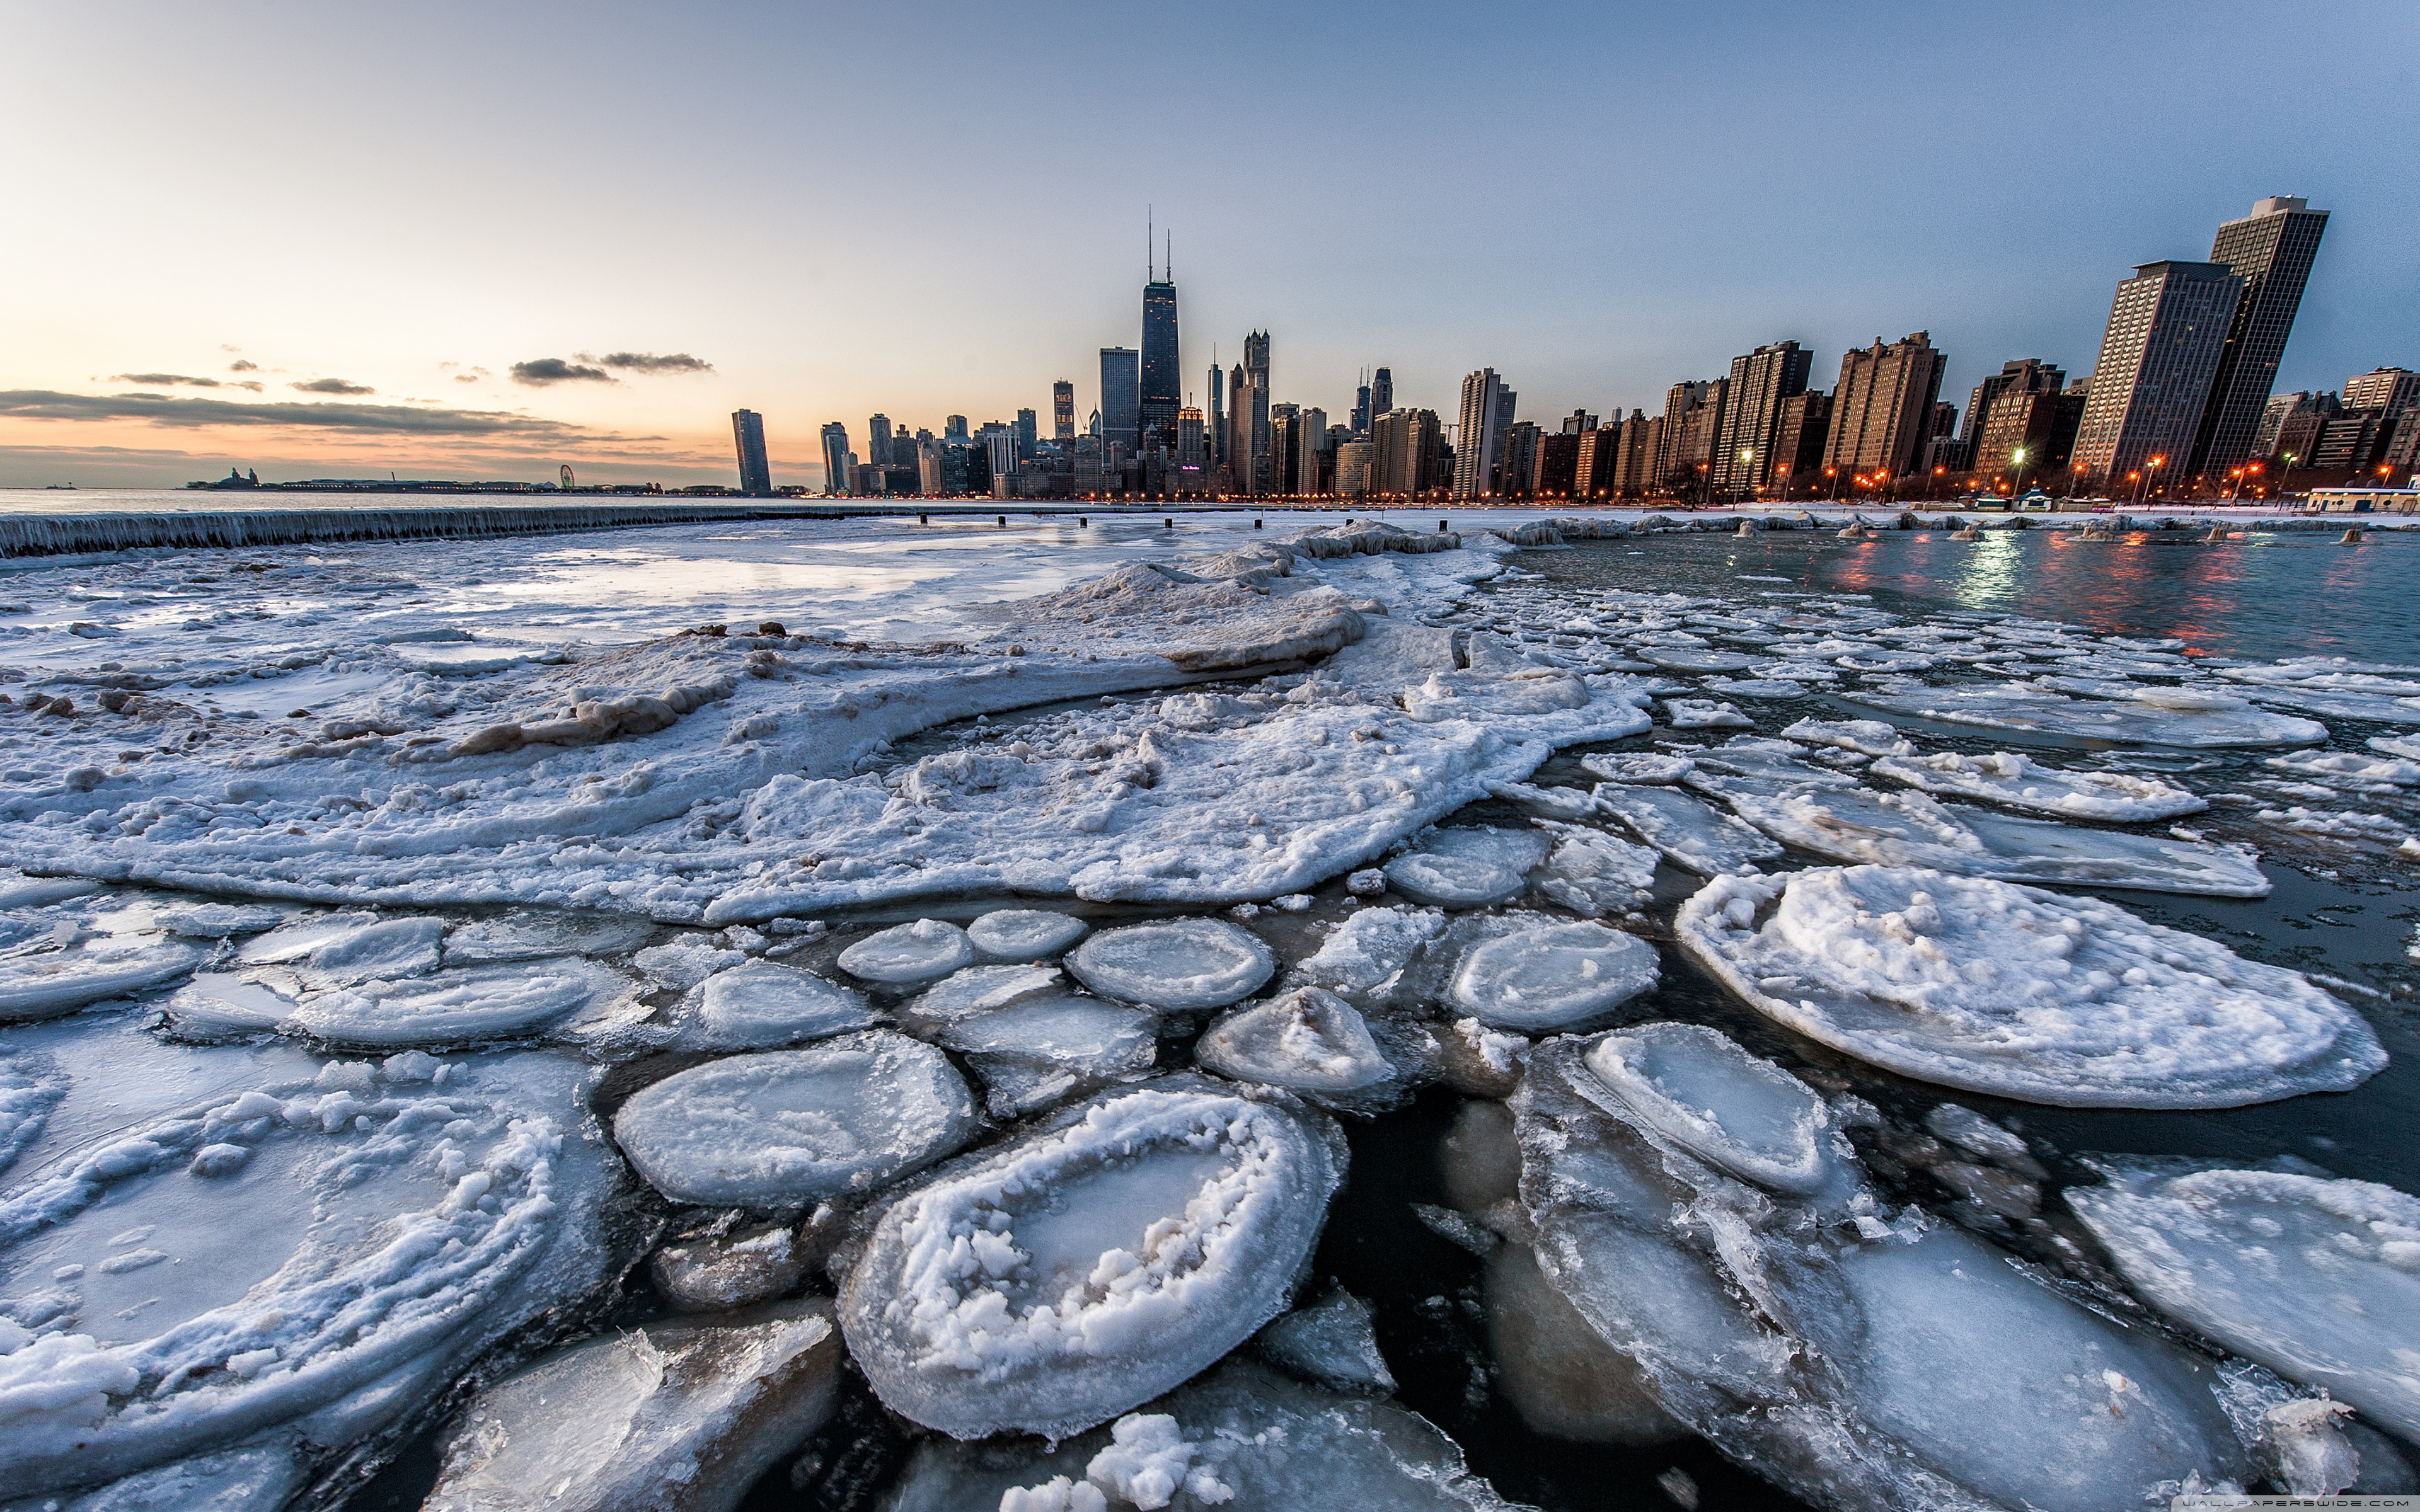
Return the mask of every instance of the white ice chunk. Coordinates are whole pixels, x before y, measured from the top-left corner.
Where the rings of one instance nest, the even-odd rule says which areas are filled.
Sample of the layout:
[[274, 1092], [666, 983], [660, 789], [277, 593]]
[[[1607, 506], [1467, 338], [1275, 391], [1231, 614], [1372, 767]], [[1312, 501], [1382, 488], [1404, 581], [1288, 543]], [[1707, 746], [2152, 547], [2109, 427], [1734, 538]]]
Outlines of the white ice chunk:
[[1884, 721], [1861, 719], [1831, 722], [1809, 718], [1797, 721], [1781, 732], [1783, 738], [1809, 745], [1828, 746], [1878, 757], [1902, 757], [1914, 755], [1916, 748], [1913, 743], [1900, 736], [1895, 727]]
[[203, 960], [203, 952], [192, 946], [166, 942], [157, 935], [97, 936], [65, 949], [37, 949], [0, 958], [0, 1023], [33, 1021], [61, 1015], [93, 1003], [157, 989], [179, 980]]
[[955, 1151], [975, 1131], [975, 1109], [966, 1084], [940, 1051], [902, 1035], [873, 1030], [820, 1042], [806, 1049], [743, 1054], [678, 1072], [634, 1094], [614, 1116], [613, 1134], [632, 1165], [655, 1188], [675, 1201], [768, 1210], [799, 1207], [830, 1197], [872, 1190]]
[[708, 1045], [735, 1050], [776, 1048], [873, 1026], [876, 1020], [861, 995], [803, 970], [770, 962], [753, 961], [716, 973], [689, 995]]
[[1449, 995], [1453, 1004], [1491, 1026], [1528, 1033], [1566, 1028], [1600, 1015], [1655, 987], [1660, 970], [1654, 948], [1634, 934], [1591, 922], [1544, 922], [1485, 941], [1469, 951], [1453, 974]]
[[1407, 965], [1420, 946], [1436, 935], [1447, 920], [1439, 909], [1384, 906], [1364, 908], [1348, 915], [1323, 940], [1317, 951], [1294, 964], [1286, 977], [1287, 983], [1319, 986], [1351, 999], [1378, 992]]
[[1757, 658], [1745, 654], [1711, 649], [1689, 649], [1684, 647], [1647, 645], [1633, 648], [1640, 659], [1655, 667], [1668, 671], [1695, 673], [1702, 672], [1724, 673], [1747, 670]]
[[1754, 863], [1781, 856], [1783, 849], [1753, 827], [1687, 794], [1665, 786], [1621, 786], [1607, 783], [1597, 786], [1594, 794], [1602, 806], [1661, 854], [1687, 871], [1710, 876], [1754, 870]]
[[[307, 1413], [315, 1442], [334, 1451], [427, 1405], [484, 1348], [547, 1309], [578, 1303], [611, 1274], [599, 1211], [620, 1176], [585, 1114], [586, 1067], [548, 1053], [474, 1058], [436, 1088], [380, 1084], [370, 1066], [330, 1066], [320, 1084], [241, 1079], [308, 1058], [248, 1049], [148, 1048], [103, 1020], [89, 1027], [74, 1074], [108, 1104], [77, 1116], [78, 1089], [57, 1116], [65, 1157], [0, 1200], [0, 1290], [60, 1327], [0, 1357], [0, 1484], [29, 1494], [125, 1474], [183, 1458]], [[194, 1154], [214, 1145], [250, 1149], [237, 1168], [203, 1179], [187, 1170]]]
[[2128, 1281], [2160, 1311], [2289, 1378], [2320, 1387], [2405, 1440], [2420, 1439], [2420, 1199], [2381, 1184], [2267, 1172], [2218, 1169], [2174, 1176], [2147, 1169], [2118, 1171], [2108, 1186], [2068, 1188], [2067, 1203], [2103, 1243]]
[[1233, 924], [1212, 919], [1188, 918], [1128, 926], [1094, 934], [1067, 958], [1066, 965], [1086, 986], [1105, 995], [1171, 1012], [1223, 1007], [1257, 991], [1275, 973], [1276, 960], [1266, 944]]
[[19, 1153], [35, 1140], [68, 1090], [70, 1079], [47, 1055], [32, 1049], [0, 1049], [0, 1173], [5, 1173]]
[[448, 931], [442, 948], [443, 962], [450, 966], [480, 964], [574, 954], [596, 956], [616, 955], [638, 947], [655, 929], [649, 920], [534, 909], [510, 911], [464, 922]]
[[2079, 700], [2028, 685], [1961, 685], [1898, 690], [1866, 688], [1839, 695], [1849, 702], [1900, 714], [1966, 725], [2131, 744], [2196, 748], [2319, 745], [2329, 737], [2325, 725], [2259, 709], [2234, 699], [2216, 705], [2205, 696], [2184, 702], [2190, 690], [2167, 687], [2134, 688], [2129, 700]]
[[1009, 1429], [1063, 1437], [1109, 1419], [1184, 1381], [1245, 1340], [1284, 1306], [1285, 1291], [1313, 1246], [1340, 1176], [1342, 1142], [1326, 1119], [1182, 1078], [1109, 1095], [980, 1159], [959, 1165], [883, 1211], [842, 1291], [840, 1317], [852, 1353], [887, 1406], [916, 1422], [969, 1440]]
[[324, 988], [348, 986], [379, 979], [390, 980], [418, 975], [437, 968], [445, 925], [440, 918], [419, 917], [387, 918], [350, 931], [314, 946], [304, 957], [297, 972], [308, 986]]
[[1082, 919], [1048, 910], [1018, 909], [996, 911], [981, 916], [967, 927], [968, 936], [984, 958], [996, 961], [1022, 962], [1055, 957], [1083, 937], [1089, 927]]
[[[1218, 1505], [1264, 1512], [1364, 1508], [1388, 1512], [1517, 1512], [1467, 1469], [1456, 1445], [1425, 1419], [1391, 1402], [1332, 1393], [1292, 1381], [1267, 1366], [1240, 1359], [1152, 1404], [1156, 1412], [1125, 1420], [1130, 1448], [1110, 1430], [1087, 1434], [1056, 1449], [1030, 1438], [970, 1445], [928, 1439], [903, 1472], [886, 1512], [1080, 1512], [1169, 1504], [1191, 1512]], [[1102, 1491], [1129, 1466], [1172, 1469], [1182, 1456], [1183, 1480], [1170, 1476], [1170, 1501], [1157, 1502], [1160, 1482], [1125, 1481], [1125, 1496], [1142, 1492], [1146, 1500], [1108, 1502]], [[1098, 1479], [1070, 1478], [1071, 1462], [1099, 1469]]]
[[944, 1024], [1002, 1009], [1022, 999], [1064, 991], [1061, 968], [1024, 964], [968, 966], [942, 980], [915, 999], [910, 1009], [915, 1017], [933, 1023]]
[[726, 1321], [659, 1322], [605, 1335], [562, 1349], [480, 1392], [446, 1435], [438, 1482], [423, 1504], [424, 1512], [695, 1512], [734, 1507], [762, 1473], [803, 1443], [830, 1414], [842, 1351], [826, 1300], [812, 1298], [735, 1316]]
[[273, 1512], [288, 1504], [309, 1477], [306, 1451], [283, 1433], [263, 1442], [201, 1454], [132, 1475], [80, 1495], [5, 1503], [5, 1512]]
[[291, 921], [248, 941], [236, 952], [235, 961], [249, 964], [274, 964], [301, 961], [318, 949], [338, 942], [380, 921], [377, 915], [363, 912], [339, 912]]
[[744, 951], [721, 948], [693, 934], [639, 950], [633, 956], [630, 963], [651, 980], [667, 988], [686, 992], [697, 986], [717, 972], [742, 964], [748, 958]]
[[1648, 900], [1658, 858], [1655, 851], [1623, 841], [1603, 830], [1548, 821], [1545, 826], [1557, 839], [1537, 887], [1542, 897], [1588, 917], [1628, 911]]
[[1678, 783], [1696, 768], [1693, 759], [1687, 756], [1634, 752], [1630, 753], [1590, 753], [1579, 759], [1584, 768], [1609, 782], [1624, 784], [1670, 785]]
[[1325, 990], [1306, 985], [1269, 1001], [1232, 1011], [1211, 1026], [1196, 1044], [1194, 1054], [1199, 1064], [1233, 1079], [1277, 1086], [1314, 1097], [1340, 1095], [1371, 1088], [1389, 1079], [1393, 1071], [1376, 1045], [1362, 1016], [1353, 1007]]
[[285, 995], [265, 982], [228, 973], [200, 973], [168, 998], [164, 1006], [172, 1023], [180, 1033], [198, 1039], [273, 1030], [290, 1017], [296, 1006], [296, 998]]
[[1730, 703], [1714, 701], [1668, 698], [1664, 701], [1668, 723], [1674, 729], [1720, 728], [1753, 728], [1754, 721], [1742, 714]]
[[1526, 874], [1544, 858], [1548, 841], [1536, 831], [1479, 827], [1436, 830], [1415, 849], [1389, 860], [1384, 868], [1390, 887], [1419, 903], [1456, 907], [1481, 907], [1503, 902], [1521, 891]]
[[2121, 772], [2071, 770], [2045, 767], [2018, 753], [1996, 752], [1976, 757], [1946, 752], [1919, 758], [1890, 757], [1875, 763], [1872, 771], [1929, 793], [1974, 797], [2010, 808], [2065, 817], [2130, 822], [2172, 818], [2207, 809], [2207, 801], [2191, 792], [2155, 779]]
[[1266, 1357], [1299, 1378], [1339, 1391], [1393, 1393], [1397, 1384], [1384, 1359], [1373, 1332], [1372, 1304], [1337, 1287], [1317, 1302], [1279, 1318], [1263, 1330], [1256, 1342]]
[[943, 1045], [978, 1057], [1007, 1057], [1035, 1063], [1068, 1067], [1088, 1075], [1109, 1075], [1149, 1066], [1155, 1056], [1157, 1019], [1152, 1014], [1127, 1006], [1062, 993], [1022, 998], [1007, 1007], [966, 1017], [942, 1029], [939, 1037]]
[[2297, 973], [2243, 960], [2209, 938], [2150, 924], [2105, 903], [1920, 869], [1861, 867], [1714, 880], [1682, 906], [1675, 927], [1682, 948], [1726, 986], [1775, 1021], [1852, 1056], [1919, 1080], [2055, 1105], [2158, 1108], [2233, 1106], [2358, 1085], [2383, 1066], [2385, 1054], [2361, 1017]]
[[1794, 1196], [1808, 1196], [1854, 1184], [1854, 1158], [1838, 1130], [1832, 1109], [1818, 1093], [1781, 1067], [1750, 1054], [1718, 1030], [1699, 1025], [1658, 1021], [1614, 1031], [1600, 1038], [1585, 1056], [1586, 1066], [1651, 1129], [1697, 1156], [1746, 1180]]
[[841, 968], [862, 980], [894, 985], [911, 985], [944, 977], [974, 962], [976, 951], [965, 930], [944, 921], [924, 918], [878, 932], [846, 948], [837, 959]]
[[541, 962], [456, 970], [398, 981], [372, 980], [361, 986], [305, 996], [283, 1026], [332, 1044], [353, 1048], [394, 1049], [462, 1045], [532, 1036], [598, 1004], [630, 995], [635, 985], [620, 972], [576, 956]]
[[2267, 758], [2263, 764], [2279, 771], [2324, 782], [2349, 784], [2360, 789], [2377, 789], [2420, 787], [2420, 760], [2372, 757], [2356, 752], [2299, 752], [2285, 756]]
[[287, 917], [288, 909], [264, 904], [197, 903], [160, 909], [155, 916], [161, 927], [169, 933], [183, 937], [212, 939], [257, 933], [274, 928]]

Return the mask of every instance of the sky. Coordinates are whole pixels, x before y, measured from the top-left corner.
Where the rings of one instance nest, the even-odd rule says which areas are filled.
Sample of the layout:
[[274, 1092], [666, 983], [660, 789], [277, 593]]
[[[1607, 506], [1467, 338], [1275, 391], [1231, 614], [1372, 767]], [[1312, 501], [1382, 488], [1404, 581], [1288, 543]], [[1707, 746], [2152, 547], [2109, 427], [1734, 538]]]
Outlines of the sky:
[[2300, 194], [2333, 215], [2281, 373], [2281, 388], [2331, 388], [2377, 365], [2420, 366], [2420, 163], [2389, 124], [2420, 85], [2420, 6], [2351, 0], [2290, 11], [2256, 4], [1320, 5], [776, 4], [54, 5], [0, 0], [12, 67], [0, 109], [9, 234], [0, 238], [0, 486], [170, 486], [243, 466], [268, 478], [413, 476], [734, 484], [729, 411], [763, 413], [777, 483], [820, 486], [819, 427], [839, 419], [861, 450], [872, 412], [915, 427], [1048, 411], [1052, 379], [1075, 380], [1080, 415], [1098, 403], [1098, 347], [1138, 344], [1147, 210], [1172, 238], [1189, 392], [1256, 327], [1272, 332], [1274, 396], [1344, 416], [1361, 369], [1389, 365], [1400, 403], [1450, 413], [1463, 372], [1497, 367], [1530, 420], [1644, 406], [1763, 342], [1800, 340], [1828, 388], [1844, 348], [1924, 329], [1947, 354], [1947, 400], [2016, 356], [2089, 372], [2115, 284], [2141, 261], [2207, 257], [2213, 230], [2266, 194]]

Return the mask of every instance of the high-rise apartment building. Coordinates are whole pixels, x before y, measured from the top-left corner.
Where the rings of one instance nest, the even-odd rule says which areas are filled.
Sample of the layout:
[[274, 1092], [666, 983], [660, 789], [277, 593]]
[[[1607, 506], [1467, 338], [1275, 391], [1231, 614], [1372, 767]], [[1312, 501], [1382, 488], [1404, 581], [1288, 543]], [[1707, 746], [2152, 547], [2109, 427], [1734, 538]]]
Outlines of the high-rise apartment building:
[[2222, 224], [2214, 239], [2211, 258], [2240, 280], [2237, 302], [2183, 468], [2184, 474], [2219, 478], [2249, 457], [2264, 406], [2271, 392], [2329, 214], [2312, 210], [2303, 197], [2274, 196], [2257, 201], [2249, 216]]
[[1709, 482], [1714, 446], [1718, 442], [1728, 396], [1728, 378], [1706, 381], [1684, 381], [1669, 388], [1658, 438], [1658, 454], [1652, 471], [1652, 486], [1690, 491]]
[[1372, 492], [1376, 444], [1369, 440], [1348, 440], [1336, 448], [1333, 492], [1346, 498], [1359, 498]]
[[1326, 411], [1319, 407], [1305, 407], [1299, 412], [1299, 432], [1293, 493], [1312, 496], [1323, 492], [1323, 479], [1332, 475], [1333, 457], [1327, 454], [1330, 446]]
[[734, 412], [732, 417], [740, 482], [740, 492], [752, 496], [769, 496], [773, 491], [761, 416], [754, 411], [743, 409]]
[[1534, 422], [1517, 421], [1507, 425], [1499, 441], [1494, 479], [1488, 491], [1502, 497], [1528, 497], [1530, 493], [1542, 430]]
[[1715, 495], [1747, 499], [1768, 481], [1783, 401], [1805, 392], [1813, 355], [1793, 340], [1757, 347], [1753, 352], [1734, 359], [1727, 383], [1718, 432], [1711, 459], [1711, 486]]
[[1298, 469], [1301, 451], [1302, 430], [1298, 407], [1289, 402], [1270, 406], [1267, 424], [1268, 437], [1268, 482], [1264, 491], [1279, 497], [1300, 492]]
[[1615, 463], [1613, 489], [1623, 497], [1641, 497], [1656, 486], [1656, 469], [1661, 440], [1662, 417], [1650, 417], [1644, 409], [1637, 409], [1623, 423]]
[[1176, 414], [1182, 404], [1177, 289], [1171, 272], [1145, 285], [1142, 301], [1142, 341], [1139, 379], [1139, 414], [1141, 432], [1163, 446], [1173, 447]]
[[1232, 366], [1228, 392], [1230, 406], [1223, 452], [1229, 485], [1234, 491], [1249, 495], [1253, 491], [1251, 459], [1253, 455], [1251, 379], [1241, 363]]
[[1140, 440], [1139, 385], [1139, 354], [1134, 348], [1109, 347], [1100, 349], [1101, 432], [1105, 443], [1125, 446], [1129, 455], [1138, 449]]
[[1373, 479], [1370, 492], [1388, 497], [1415, 497], [1440, 486], [1435, 465], [1442, 442], [1442, 427], [1435, 412], [1428, 409], [1394, 409], [1373, 419]]
[[[2071, 459], [2072, 470], [2087, 477], [2111, 480], [2148, 468], [2163, 482], [2181, 478], [2239, 301], [2243, 281], [2222, 263], [2163, 261], [2139, 266], [2117, 289]], [[2257, 409], [2245, 429], [2242, 449], [2247, 456], [2258, 417]]]
[[1611, 496], [1618, 487], [1617, 469], [1621, 438], [1623, 426], [1621, 409], [1617, 407], [1608, 422], [1581, 435], [1575, 463], [1572, 495], [1575, 499], [1600, 499]]
[[1811, 390], [1780, 401], [1766, 485], [1786, 499], [1796, 481], [1818, 472], [1823, 463], [1832, 407], [1830, 394]]
[[2376, 410], [2392, 416], [2420, 401], [2420, 374], [2398, 367], [2382, 367], [2348, 379], [2342, 391], [2341, 403], [2347, 410]]
[[1512, 423], [1518, 394], [1503, 386], [1494, 368], [1484, 368], [1466, 375], [1462, 385], [1452, 491], [1455, 499], [1479, 499], [1493, 490], [1504, 432]]
[[1215, 358], [1207, 373], [1207, 413], [1205, 419], [1205, 469], [1214, 471], [1226, 461], [1226, 412], [1223, 374]]
[[[1206, 433], [1203, 412], [1197, 407], [1184, 406], [1178, 410], [1175, 458], [1178, 468], [1199, 474], [1207, 470]], [[1187, 481], [1189, 486], [1198, 491], [1200, 481], [1199, 476]]]
[[846, 493], [852, 485], [848, 440], [845, 424], [836, 421], [825, 424], [820, 436], [825, 481], [824, 492], [830, 496]]
[[1580, 408], [1562, 420], [1559, 429], [1561, 434], [1578, 436], [1597, 429], [1597, 418]]
[[1946, 359], [1930, 345], [1929, 332], [1917, 332], [1888, 345], [1877, 339], [1871, 347], [1846, 353], [1834, 393], [1823, 465], [1841, 472], [1897, 479], [1915, 470], [1931, 433]]
[[1582, 446], [1599, 433], [1593, 426], [1585, 431], [1563, 430], [1558, 433], [1541, 435], [1536, 440], [1527, 480], [1527, 492], [1530, 498], [1575, 498]]
[[1264, 330], [1247, 333], [1243, 367], [1249, 392], [1237, 401], [1237, 409], [1248, 429], [1249, 444], [1245, 451], [1249, 465], [1239, 482], [1254, 496], [1273, 491], [1269, 426], [1271, 395], [1270, 336]]
[[883, 414], [877, 413], [870, 417], [868, 424], [869, 434], [866, 459], [870, 464], [880, 467], [889, 467], [894, 460], [892, 446], [893, 429], [892, 423]]
[[2067, 380], [2063, 369], [2031, 358], [2006, 362], [2000, 373], [1984, 378], [1972, 391], [1961, 440], [1964, 444], [1968, 465], [1979, 471], [1992, 465], [1992, 458], [1980, 449], [1981, 434], [1992, 407], [2001, 393], [2013, 388], [2026, 393], [2059, 393]]
[[1060, 379], [1053, 383], [1054, 440], [1063, 444], [1071, 443], [1077, 439], [1075, 387], [1071, 380]]
[[970, 442], [968, 418], [962, 414], [950, 414], [944, 418], [943, 440], [945, 444], [966, 445]]
[[1378, 367], [1373, 371], [1371, 381], [1371, 411], [1373, 421], [1376, 416], [1386, 413], [1395, 409], [1390, 367]]
[[1036, 455], [1038, 441], [1038, 417], [1032, 409], [1019, 409], [1016, 412], [1015, 426], [1019, 462], [1030, 459]]

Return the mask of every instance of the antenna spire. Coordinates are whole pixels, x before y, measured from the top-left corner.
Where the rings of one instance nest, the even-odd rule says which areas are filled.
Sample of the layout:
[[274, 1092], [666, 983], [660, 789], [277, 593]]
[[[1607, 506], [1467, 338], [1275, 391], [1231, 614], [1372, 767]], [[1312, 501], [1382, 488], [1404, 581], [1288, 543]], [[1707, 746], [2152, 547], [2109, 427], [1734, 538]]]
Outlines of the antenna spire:
[[1166, 252], [1164, 262], [1164, 276], [1167, 281], [1172, 283], [1172, 231], [1167, 234]]
[[1154, 244], [1156, 240], [1153, 210], [1153, 207], [1147, 203], [1147, 228], [1146, 242], [1147, 263], [1147, 282], [1152, 282], [1156, 276], [1152, 259], [1155, 251]]

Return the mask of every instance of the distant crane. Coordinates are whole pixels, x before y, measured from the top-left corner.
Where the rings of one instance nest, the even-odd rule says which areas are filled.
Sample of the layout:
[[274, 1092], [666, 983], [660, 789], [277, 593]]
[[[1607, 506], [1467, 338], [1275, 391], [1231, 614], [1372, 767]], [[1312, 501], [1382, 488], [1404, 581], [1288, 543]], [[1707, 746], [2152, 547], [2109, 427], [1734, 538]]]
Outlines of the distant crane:
[[572, 491], [575, 486], [575, 477], [573, 469], [566, 463], [560, 467], [560, 477], [559, 484], [561, 491]]

